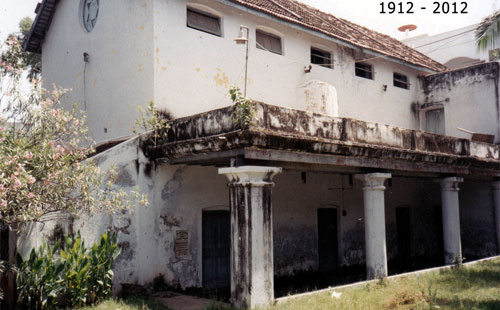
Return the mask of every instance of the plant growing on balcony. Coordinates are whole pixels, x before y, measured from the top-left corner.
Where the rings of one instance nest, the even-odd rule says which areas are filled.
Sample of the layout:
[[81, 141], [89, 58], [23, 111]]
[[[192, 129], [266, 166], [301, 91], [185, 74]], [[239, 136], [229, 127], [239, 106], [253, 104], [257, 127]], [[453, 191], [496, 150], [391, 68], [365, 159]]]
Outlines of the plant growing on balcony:
[[233, 122], [235, 126], [239, 129], [246, 129], [250, 126], [253, 119], [255, 113], [251, 98], [246, 97], [245, 98], [239, 88], [235, 87], [231, 87], [229, 91], [231, 98], [233, 102]]

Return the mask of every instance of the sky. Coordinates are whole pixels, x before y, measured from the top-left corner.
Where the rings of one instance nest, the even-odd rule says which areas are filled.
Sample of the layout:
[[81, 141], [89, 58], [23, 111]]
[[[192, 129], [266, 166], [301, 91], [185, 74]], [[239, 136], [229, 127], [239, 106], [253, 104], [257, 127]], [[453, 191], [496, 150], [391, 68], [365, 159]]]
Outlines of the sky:
[[[460, 10], [463, 2], [467, 3], [467, 14], [433, 14], [435, 0], [412, 0], [414, 7], [414, 14], [380, 14], [381, 7], [379, 3], [384, 2], [386, 6], [391, 1], [379, 0], [299, 0], [321, 10], [399, 39], [405, 38], [405, 34], [398, 31], [397, 27], [407, 24], [416, 24], [418, 28], [409, 35], [435, 34], [478, 23], [486, 16], [490, 14], [496, 9], [500, 9], [500, 0], [462, 0], [458, 1], [446, 0], [439, 0], [439, 2], [457, 3]], [[26, 16], [35, 17], [34, 10], [39, 0], [0, 0], [0, 40], [4, 40], [8, 33], [17, 31], [19, 20]], [[407, 7], [409, 1], [403, 1], [404, 7]], [[65, 0], [69, 2], [78, 0]], [[427, 7], [423, 11], [421, 7]]]

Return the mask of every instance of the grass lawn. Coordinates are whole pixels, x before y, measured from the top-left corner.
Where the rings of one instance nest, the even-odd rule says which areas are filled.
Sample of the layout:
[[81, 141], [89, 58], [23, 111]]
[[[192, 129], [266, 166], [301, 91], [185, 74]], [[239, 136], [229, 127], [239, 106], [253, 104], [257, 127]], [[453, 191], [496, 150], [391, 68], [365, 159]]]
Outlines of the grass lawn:
[[369, 310], [386, 309], [416, 310], [421, 309], [464, 310], [482, 309], [487, 310], [500, 310], [500, 259], [466, 267], [460, 267], [455, 269], [396, 279], [370, 284], [355, 288], [338, 289], [334, 291], [342, 293], [340, 298], [333, 298], [331, 292], [320, 293], [305, 297], [294, 299], [281, 303], [269, 308], [269, 310], [304, 310], [365, 309]]
[[[352, 309], [369, 310], [393, 309], [400, 310], [431, 310], [435, 309], [446, 310], [500, 310], [500, 259], [490, 261], [481, 263], [468, 267], [463, 267], [420, 275], [381, 281], [353, 288], [338, 289], [334, 291], [342, 295], [338, 298], [332, 297], [332, 292], [319, 293], [282, 302], [266, 310], [333, 310], [337, 309], [348, 310]], [[84, 308], [80, 310], [168, 310], [168, 308], [150, 299], [133, 298], [124, 300], [111, 299], [93, 307]], [[213, 305], [202, 310], [226, 310], [226, 308]]]
[[95, 306], [82, 308], [78, 310], [170, 310], [166, 307], [151, 299], [135, 298], [129, 298], [124, 300], [114, 299], [107, 300]]

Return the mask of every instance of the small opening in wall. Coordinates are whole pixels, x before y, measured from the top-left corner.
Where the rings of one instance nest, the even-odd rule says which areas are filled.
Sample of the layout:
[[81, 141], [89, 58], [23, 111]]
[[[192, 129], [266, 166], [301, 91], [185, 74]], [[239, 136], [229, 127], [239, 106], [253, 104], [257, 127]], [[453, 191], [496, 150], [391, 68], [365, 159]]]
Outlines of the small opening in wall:
[[355, 65], [355, 74], [356, 76], [368, 79], [373, 79], [373, 76], [374, 74], [372, 65], [365, 63], [360, 62], [356, 62]]
[[311, 62], [312, 64], [316, 64], [327, 68], [333, 68], [333, 61], [332, 63], [331, 53], [323, 50], [312, 47], [311, 48]]
[[405, 89], [409, 89], [410, 83], [409, 85], [408, 77], [404, 75], [396, 73], [393, 73], [393, 85], [396, 87]]
[[282, 55], [282, 45], [281, 38], [275, 35], [265, 32], [261, 30], [256, 30], [256, 46], [257, 48], [266, 50], [271, 52], [274, 53]]
[[219, 17], [210, 14], [205, 12], [198, 11], [188, 7], [187, 10], [187, 27], [191, 28], [212, 34], [218, 36], [222, 36], [221, 27], [221, 22]]

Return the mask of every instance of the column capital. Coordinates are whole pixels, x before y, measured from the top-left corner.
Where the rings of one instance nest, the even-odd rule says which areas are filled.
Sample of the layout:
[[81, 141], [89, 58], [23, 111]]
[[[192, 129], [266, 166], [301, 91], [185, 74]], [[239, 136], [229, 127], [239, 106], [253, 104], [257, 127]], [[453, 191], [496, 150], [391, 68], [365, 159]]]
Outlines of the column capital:
[[446, 177], [446, 178], [435, 180], [436, 183], [440, 183], [442, 192], [443, 191], [459, 191], [459, 183], [462, 183], [464, 179], [460, 177]]
[[390, 178], [393, 176], [389, 173], [370, 173], [366, 174], [359, 174], [355, 175], [355, 179], [360, 179], [363, 183], [363, 190], [385, 190], [385, 188], [384, 184], [385, 180]]
[[496, 181], [492, 183], [492, 186], [494, 190], [500, 190], [500, 181]]
[[217, 173], [225, 175], [231, 184], [249, 185], [258, 186], [273, 185], [272, 179], [275, 175], [282, 172], [282, 168], [278, 167], [258, 166], [239, 166], [241, 167], [236, 167], [220, 168]]

